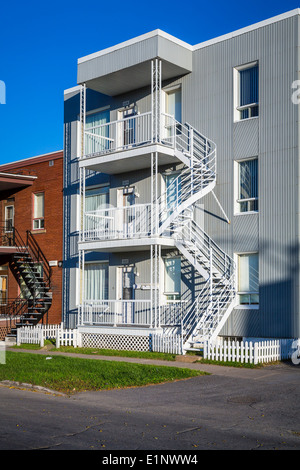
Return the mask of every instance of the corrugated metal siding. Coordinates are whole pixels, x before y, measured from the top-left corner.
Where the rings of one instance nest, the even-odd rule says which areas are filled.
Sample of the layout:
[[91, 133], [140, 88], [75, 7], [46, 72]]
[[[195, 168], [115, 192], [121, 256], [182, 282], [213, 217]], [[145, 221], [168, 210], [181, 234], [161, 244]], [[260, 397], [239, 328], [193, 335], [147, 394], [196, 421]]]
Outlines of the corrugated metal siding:
[[[298, 248], [298, 133], [297, 108], [291, 101], [291, 83], [298, 78], [298, 16], [290, 18], [199, 50], [194, 53], [193, 73], [182, 78], [183, 96], [183, 118], [217, 143], [218, 184], [215, 191], [231, 222], [230, 226], [223, 221], [219, 209], [210, 194], [205, 199], [205, 230], [230, 254], [259, 249], [260, 293], [260, 304], [259, 315], [248, 315], [256, 324], [255, 331], [262, 336], [299, 336], [298, 269], [296, 265], [299, 259]], [[233, 124], [233, 67], [259, 60], [260, 101], [259, 118]], [[233, 161], [258, 154], [259, 162], [259, 214], [251, 216], [233, 216]], [[231, 334], [248, 335], [248, 328], [242, 328], [245, 310], [234, 310], [235, 323], [230, 325]], [[239, 324], [239, 334], [231, 329]]]

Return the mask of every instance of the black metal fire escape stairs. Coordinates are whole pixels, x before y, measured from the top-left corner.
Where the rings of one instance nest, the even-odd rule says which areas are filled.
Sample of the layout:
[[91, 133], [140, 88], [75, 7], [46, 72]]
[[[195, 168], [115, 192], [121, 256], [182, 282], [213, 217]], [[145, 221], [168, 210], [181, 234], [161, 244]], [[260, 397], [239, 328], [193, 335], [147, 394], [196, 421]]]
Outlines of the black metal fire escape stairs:
[[16, 336], [17, 328], [24, 326], [33, 326], [41, 322], [48, 322], [48, 312], [52, 303], [51, 280], [51, 268], [47, 259], [38, 244], [33, 234], [29, 231], [26, 232], [26, 241], [25, 243], [16, 228], [12, 228], [11, 233], [2, 238], [2, 244], [5, 237], [4, 243], [9, 246], [14, 247], [15, 251], [11, 254], [10, 267], [21, 288], [21, 294], [13, 300], [1, 306], [1, 316], [6, 318], [9, 332], [7, 336]]

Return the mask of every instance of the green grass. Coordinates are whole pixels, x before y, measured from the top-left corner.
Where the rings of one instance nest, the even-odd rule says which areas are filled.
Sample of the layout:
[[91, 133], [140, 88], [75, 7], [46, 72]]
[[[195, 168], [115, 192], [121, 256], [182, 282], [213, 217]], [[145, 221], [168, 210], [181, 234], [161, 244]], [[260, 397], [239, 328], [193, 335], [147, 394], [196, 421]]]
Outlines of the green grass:
[[[45, 355], [6, 351], [6, 364], [0, 365], [0, 381], [6, 380], [23, 383], [28, 383], [68, 394], [84, 391], [89, 391], [142, 386], [185, 379], [205, 374], [204, 372], [167, 366], [159, 366], [136, 364], [120, 362], [112, 362], [93, 359], [70, 358], [65, 356]], [[52, 359], [45, 359], [48, 357], [52, 357]]]
[[201, 364], [207, 364], [225, 366], [231, 367], [246, 368], [257, 368], [262, 367], [262, 364], [245, 363], [234, 361], [223, 361], [204, 359], [202, 359], [198, 362], [201, 362]]
[[80, 347], [75, 348], [70, 346], [63, 346], [58, 349], [51, 349], [54, 351], [58, 351], [62, 352], [83, 354], [98, 355], [108, 356], [123, 357], [129, 357], [147, 359], [158, 360], [175, 361], [177, 355], [173, 354], [161, 353], [156, 352], [119, 350], [106, 349], [88, 348], [78, 348]]
[[[52, 347], [50, 351], [57, 351], [61, 352], [94, 355], [112, 356], [119, 357], [129, 357], [147, 359], [158, 360], [175, 361], [177, 355], [169, 353], [164, 353], [141, 351], [117, 350], [108, 349], [90, 348], [83, 348], [68, 346], [62, 346], [59, 348]], [[19, 346], [13, 346], [14, 349], [18, 349], [37, 350], [41, 349], [40, 344], [22, 344]], [[53, 344], [53, 342], [48, 340], [49, 341], [45, 341], [45, 345], [49, 344]]]

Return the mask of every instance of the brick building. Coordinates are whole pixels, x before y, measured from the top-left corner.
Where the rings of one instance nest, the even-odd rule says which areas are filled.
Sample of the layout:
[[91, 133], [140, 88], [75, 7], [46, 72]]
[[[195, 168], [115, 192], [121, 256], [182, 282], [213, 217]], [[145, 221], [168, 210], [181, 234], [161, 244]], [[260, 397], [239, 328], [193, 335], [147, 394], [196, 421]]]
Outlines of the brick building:
[[0, 335], [2, 339], [15, 325], [15, 318], [18, 324], [33, 324], [46, 321], [53, 324], [61, 322], [62, 286], [62, 250], [63, 228], [63, 151], [38, 156], [0, 166], [0, 208], [2, 219], [1, 227], [0, 260]]

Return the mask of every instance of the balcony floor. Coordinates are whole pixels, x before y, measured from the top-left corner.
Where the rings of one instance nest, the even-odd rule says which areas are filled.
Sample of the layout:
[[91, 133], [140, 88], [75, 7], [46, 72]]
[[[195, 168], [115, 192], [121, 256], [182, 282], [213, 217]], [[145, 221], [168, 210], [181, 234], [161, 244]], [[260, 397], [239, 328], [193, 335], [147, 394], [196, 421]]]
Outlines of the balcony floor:
[[175, 247], [173, 238], [163, 237], [149, 237], [147, 238], [126, 239], [87, 241], [78, 244], [79, 250], [89, 251], [112, 252], [142, 251], [145, 251], [149, 249], [151, 245], [159, 244], [162, 249], [166, 248]]
[[8, 255], [13, 254], [18, 252], [18, 247], [14, 246], [0, 246], [0, 255]]
[[96, 154], [82, 158], [79, 162], [79, 167], [84, 167], [88, 169], [108, 174], [115, 174], [139, 170], [151, 167], [151, 154], [157, 152], [158, 154], [158, 165], [165, 165], [177, 163], [181, 163], [182, 159], [177, 158], [176, 151], [172, 148], [168, 146], [160, 144], [149, 144], [149, 145], [133, 147], [123, 150], [107, 154]]

